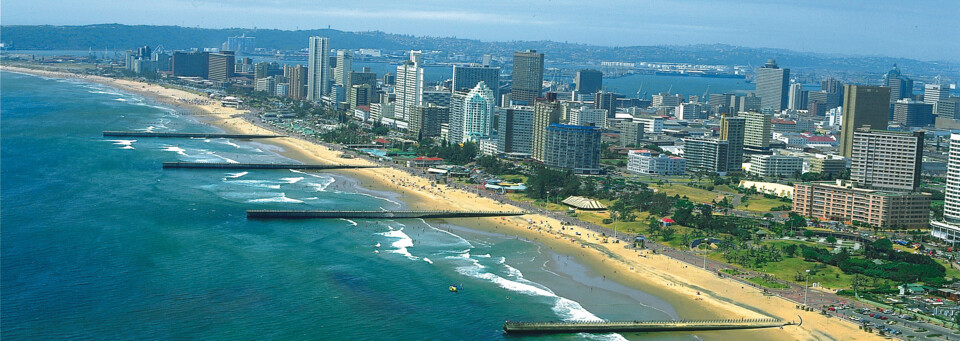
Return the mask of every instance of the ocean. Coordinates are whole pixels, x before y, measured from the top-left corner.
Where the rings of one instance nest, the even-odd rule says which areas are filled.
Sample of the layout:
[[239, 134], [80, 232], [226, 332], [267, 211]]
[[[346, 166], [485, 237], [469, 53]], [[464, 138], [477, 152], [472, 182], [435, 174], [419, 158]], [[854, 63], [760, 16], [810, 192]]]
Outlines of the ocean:
[[[280, 147], [247, 140], [219, 139], [103, 139], [101, 130], [219, 132], [178, 110], [97, 84], [0, 72], [0, 191], [2, 227], [0, 313], [3, 339], [288, 339], [383, 340], [406, 339], [481, 340], [505, 338], [501, 325], [507, 320], [672, 319], [682, 317], [668, 300], [606, 279], [568, 255], [557, 253], [541, 244], [464, 226], [477, 223], [471, 220], [358, 220], [246, 221], [245, 209], [397, 209], [405, 206], [396, 193], [368, 190], [346, 172], [310, 172], [270, 170], [241, 171], [160, 169], [163, 161], [242, 162], [296, 162], [281, 155]], [[692, 340], [708, 335], [722, 340], [724, 333], [671, 333], [642, 335], [645, 339]], [[581, 335], [551, 336], [549, 339], [621, 339], [623, 335]], [[460, 293], [450, 293], [449, 285], [463, 286]]]

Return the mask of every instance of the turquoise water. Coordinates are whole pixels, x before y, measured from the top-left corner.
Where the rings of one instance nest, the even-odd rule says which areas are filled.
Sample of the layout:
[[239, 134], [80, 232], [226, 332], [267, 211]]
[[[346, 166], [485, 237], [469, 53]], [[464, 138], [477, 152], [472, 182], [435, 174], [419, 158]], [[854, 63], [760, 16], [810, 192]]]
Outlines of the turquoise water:
[[[246, 221], [245, 209], [396, 209], [404, 206], [396, 193], [370, 191], [343, 173], [277, 171], [161, 170], [163, 161], [254, 162], [293, 162], [280, 155], [280, 147], [250, 141], [222, 139], [104, 139], [101, 130], [217, 131], [171, 109], [105, 86], [2, 72], [0, 76], [2, 135], [0, 154], [2, 241], [2, 338], [7, 339], [162, 339], [185, 338], [218, 339], [499, 339], [504, 320], [665, 319], [678, 317], [674, 307], [660, 298], [604, 279], [587, 267], [540, 244], [439, 221], [406, 220]], [[620, 335], [568, 335], [552, 339], [619, 339]], [[658, 335], [657, 339], [695, 339], [700, 335], [675, 333]], [[464, 286], [458, 295], [446, 290], [451, 283]], [[469, 226], [476, 221], [459, 220], [450, 222]]]

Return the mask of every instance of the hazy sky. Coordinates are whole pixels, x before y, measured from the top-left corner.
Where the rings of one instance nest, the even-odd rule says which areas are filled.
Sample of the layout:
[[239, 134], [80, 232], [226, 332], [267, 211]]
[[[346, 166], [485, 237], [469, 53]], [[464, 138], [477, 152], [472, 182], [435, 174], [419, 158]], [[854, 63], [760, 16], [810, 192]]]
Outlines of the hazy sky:
[[895, 56], [922, 59], [960, 61], [960, 1], [954, 0], [725, 0], [670, 0], [666, 1], [628, 0], [483, 0], [461, 1], [411, 0], [298, 1], [290, 0], [105, 0], [91, 1], [69, 0], [3, 0], [0, 9], [0, 24], [38, 24], [71, 25], [102, 23], [172, 25], [215, 28], [244, 27], [295, 29], [331, 28], [349, 31], [379, 30], [391, 33], [469, 38], [488, 41], [521, 40], [551, 40], [617, 46], [672, 44], [722, 43], [754, 47], [772, 47], [814, 52]]

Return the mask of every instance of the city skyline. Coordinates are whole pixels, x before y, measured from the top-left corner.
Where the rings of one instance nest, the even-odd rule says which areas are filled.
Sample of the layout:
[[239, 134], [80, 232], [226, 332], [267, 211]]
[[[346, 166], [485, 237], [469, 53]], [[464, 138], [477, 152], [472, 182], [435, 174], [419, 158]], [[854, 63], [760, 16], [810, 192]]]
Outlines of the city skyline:
[[[903, 57], [925, 60], [959, 60], [954, 51], [960, 50], [960, 43], [938, 39], [942, 36], [960, 36], [960, 26], [954, 25], [952, 13], [960, 12], [960, 3], [931, 1], [904, 3], [884, 1], [868, 5], [818, 1], [798, 3], [776, 2], [752, 2], [743, 6], [697, 0], [667, 3], [655, 2], [612, 2], [596, 8], [586, 8], [573, 1], [557, 1], [516, 4], [507, 2], [467, 3], [446, 7], [431, 3], [397, 4], [386, 2], [360, 5], [338, 4], [310, 7], [284, 0], [252, 1], [241, 0], [218, 3], [199, 1], [160, 0], [147, 7], [116, 1], [98, 2], [95, 6], [89, 1], [59, 1], [7, 2], [0, 17], [5, 25], [75, 25], [115, 23], [217, 28], [234, 27], [276, 28], [285, 30], [331, 28], [347, 31], [376, 31], [423, 36], [454, 37], [487, 41], [543, 40], [613, 46], [726, 44], [749, 47], [779, 48], [797, 51], [833, 54]], [[538, 9], [532, 15], [522, 14], [530, 8]], [[809, 25], [810, 18], [817, 18], [818, 25]]]

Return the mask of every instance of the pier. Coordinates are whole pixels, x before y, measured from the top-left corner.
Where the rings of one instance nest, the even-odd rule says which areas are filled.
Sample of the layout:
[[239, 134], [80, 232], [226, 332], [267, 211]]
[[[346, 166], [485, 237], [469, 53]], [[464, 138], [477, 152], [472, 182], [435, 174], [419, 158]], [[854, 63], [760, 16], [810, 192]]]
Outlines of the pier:
[[350, 165], [334, 164], [330, 165], [308, 164], [290, 164], [268, 163], [224, 163], [202, 162], [163, 162], [162, 168], [167, 169], [261, 169], [304, 170], [322, 170], [345, 169], [380, 168], [380, 166], [366, 165]]
[[528, 214], [528, 212], [522, 211], [457, 211], [435, 210], [406, 210], [384, 211], [356, 211], [316, 210], [247, 210], [247, 219], [385, 219], [408, 218], [459, 218], [482, 217], [513, 216]]
[[623, 332], [653, 332], [727, 330], [773, 328], [794, 325], [794, 323], [771, 318], [765, 319], [713, 320], [646, 321], [598, 321], [576, 322], [505, 322], [503, 328], [506, 333], [517, 334], [545, 334], [568, 333], [600, 333]]
[[146, 137], [169, 138], [228, 138], [249, 139], [286, 137], [286, 135], [262, 134], [237, 134], [215, 133], [186, 133], [164, 132], [121, 131], [102, 131], [103, 137]]

